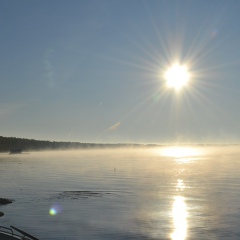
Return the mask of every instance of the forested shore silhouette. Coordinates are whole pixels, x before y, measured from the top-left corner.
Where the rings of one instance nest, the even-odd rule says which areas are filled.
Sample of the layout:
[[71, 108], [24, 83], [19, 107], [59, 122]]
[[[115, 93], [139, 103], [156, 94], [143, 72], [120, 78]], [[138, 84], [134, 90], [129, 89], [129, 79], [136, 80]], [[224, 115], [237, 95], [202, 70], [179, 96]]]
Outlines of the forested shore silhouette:
[[10, 150], [20, 150], [24, 152], [32, 151], [51, 150], [62, 150], [79, 149], [100, 148], [111, 148], [132, 147], [144, 147], [151, 146], [153, 145], [133, 144], [120, 144], [122, 143], [116, 144], [87, 143], [75, 142], [69, 142], [40, 140], [30, 139], [11, 137], [6, 137], [0, 136], [0, 152], [10, 152]]

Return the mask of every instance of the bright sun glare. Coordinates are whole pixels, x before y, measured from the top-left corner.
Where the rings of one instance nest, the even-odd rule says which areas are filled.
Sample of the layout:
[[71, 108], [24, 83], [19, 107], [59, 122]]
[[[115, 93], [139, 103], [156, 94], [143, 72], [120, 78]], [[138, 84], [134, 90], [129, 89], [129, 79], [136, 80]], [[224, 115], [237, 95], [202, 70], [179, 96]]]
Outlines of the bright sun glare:
[[181, 65], [177, 64], [173, 64], [175, 65], [170, 66], [165, 73], [165, 78], [167, 82], [167, 86], [171, 88], [174, 88], [175, 90], [179, 90], [183, 87], [187, 85], [190, 77], [190, 75], [186, 66]]

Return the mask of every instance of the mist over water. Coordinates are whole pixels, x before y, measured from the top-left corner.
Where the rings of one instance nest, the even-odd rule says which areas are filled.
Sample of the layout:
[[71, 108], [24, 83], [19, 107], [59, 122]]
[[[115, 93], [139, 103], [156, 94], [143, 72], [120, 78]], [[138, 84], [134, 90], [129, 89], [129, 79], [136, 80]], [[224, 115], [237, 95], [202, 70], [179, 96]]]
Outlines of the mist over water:
[[231, 146], [223, 146], [219, 147], [168, 147], [145, 149], [91, 150], [72, 151], [38, 152], [16, 155], [0, 154], [0, 187], [1, 197], [14, 199], [14, 203], [6, 206], [0, 206], [0, 210], [6, 214], [0, 220], [0, 225], [8, 226], [12, 225], [29, 232], [40, 239], [69, 239], [73, 240], [82, 239], [172, 239], [176, 240], [193, 239], [240, 239], [240, 233], [239, 225], [240, 219], [240, 174], [240, 148]]

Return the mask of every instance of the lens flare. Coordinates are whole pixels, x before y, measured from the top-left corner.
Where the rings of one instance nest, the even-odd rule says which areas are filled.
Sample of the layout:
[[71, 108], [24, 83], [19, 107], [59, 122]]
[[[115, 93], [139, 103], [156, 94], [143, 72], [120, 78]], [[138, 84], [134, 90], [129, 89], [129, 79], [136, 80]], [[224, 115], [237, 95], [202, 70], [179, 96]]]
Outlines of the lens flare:
[[57, 204], [55, 204], [50, 208], [49, 213], [51, 216], [54, 216], [62, 212], [62, 208], [61, 205]]

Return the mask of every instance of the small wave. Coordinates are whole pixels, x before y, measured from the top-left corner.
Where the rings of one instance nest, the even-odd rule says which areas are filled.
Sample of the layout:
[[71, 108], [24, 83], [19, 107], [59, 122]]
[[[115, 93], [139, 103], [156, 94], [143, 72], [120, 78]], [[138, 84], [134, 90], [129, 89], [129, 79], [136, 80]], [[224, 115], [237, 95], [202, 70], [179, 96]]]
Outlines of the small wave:
[[51, 199], [56, 199], [60, 200], [65, 199], [70, 199], [75, 200], [80, 199], [97, 198], [106, 196], [114, 194], [112, 192], [98, 191], [89, 191], [83, 190], [85, 191], [67, 191], [61, 192], [53, 196]]

